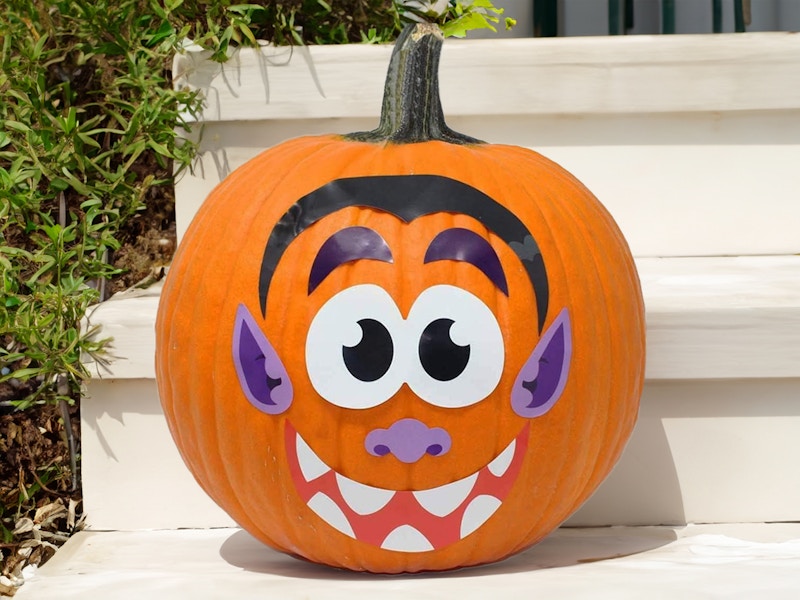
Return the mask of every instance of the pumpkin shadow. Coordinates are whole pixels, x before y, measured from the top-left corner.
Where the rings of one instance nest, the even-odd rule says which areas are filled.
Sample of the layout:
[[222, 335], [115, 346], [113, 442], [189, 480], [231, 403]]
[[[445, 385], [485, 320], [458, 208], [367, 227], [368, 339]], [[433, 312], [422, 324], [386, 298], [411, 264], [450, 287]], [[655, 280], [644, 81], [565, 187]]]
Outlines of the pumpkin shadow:
[[265, 546], [244, 530], [238, 531], [225, 540], [220, 548], [220, 557], [229, 564], [246, 571], [273, 575], [281, 577], [334, 581], [364, 581], [380, 579], [434, 579], [487, 576], [529, 572], [545, 569], [573, 566], [622, 558], [660, 548], [676, 540], [678, 535], [671, 527], [628, 527], [562, 528], [557, 530], [541, 542], [525, 551], [500, 562], [484, 565], [441, 572], [425, 572], [413, 574], [387, 575], [348, 571], [309, 562], [280, 553]]

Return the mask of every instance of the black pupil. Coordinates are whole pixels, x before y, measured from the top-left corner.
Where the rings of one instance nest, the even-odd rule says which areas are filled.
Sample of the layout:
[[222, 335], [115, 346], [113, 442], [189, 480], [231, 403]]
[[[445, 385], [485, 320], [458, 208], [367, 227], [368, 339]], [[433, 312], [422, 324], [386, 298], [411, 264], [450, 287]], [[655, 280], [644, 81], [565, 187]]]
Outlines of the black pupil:
[[351, 347], [343, 346], [342, 352], [345, 365], [351, 374], [360, 381], [367, 382], [376, 381], [385, 375], [391, 365], [394, 350], [391, 335], [384, 325], [376, 320], [367, 318], [357, 321], [362, 331], [362, 337], [359, 343]]
[[446, 318], [442, 318], [433, 321], [425, 328], [420, 339], [419, 348], [419, 355], [421, 363], [426, 372], [433, 378], [440, 381], [450, 381], [456, 378], [465, 370], [470, 358], [470, 345], [459, 346], [451, 339], [450, 330], [455, 321]]

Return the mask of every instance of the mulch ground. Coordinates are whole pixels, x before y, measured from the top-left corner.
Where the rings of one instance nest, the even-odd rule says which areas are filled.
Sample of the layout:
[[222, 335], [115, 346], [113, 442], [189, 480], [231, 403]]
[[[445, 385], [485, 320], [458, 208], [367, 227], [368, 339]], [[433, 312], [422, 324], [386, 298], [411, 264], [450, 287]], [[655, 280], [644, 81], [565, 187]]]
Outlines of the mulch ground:
[[80, 431], [78, 406], [67, 407], [68, 419], [66, 426], [60, 406], [48, 404], [35, 406], [27, 410], [0, 415], [0, 451], [5, 458], [0, 463], [0, 505], [2, 509], [2, 573], [0, 577], [0, 595], [12, 595], [23, 580], [22, 570], [30, 565], [38, 566], [51, 557], [59, 546], [81, 526], [80, 513], [81, 494], [78, 473], [71, 466], [67, 428], [71, 430], [76, 451], [79, 452]]
[[[12, 380], [0, 383], [0, 596], [12, 596], [24, 581], [23, 569], [32, 569], [46, 562], [65, 541], [82, 526], [80, 463], [72, 464], [80, 453], [80, 398], [76, 397], [73, 406], [37, 405], [23, 411], [14, 411], [7, 402], [24, 399], [43, 382]], [[169, 264], [175, 248], [174, 198], [172, 187], [151, 188], [147, 210], [141, 212], [128, 222], [119, 237], [123, 245], [112, 258], [113, 264], [124, 271], [108, 283], [108, 296], [148, 278], [162, 266]], [[14, 341], [7, 336], [0, 336], [0, 342], [7, 346]], [[70, 440], [74, 450], [70, 453]]]

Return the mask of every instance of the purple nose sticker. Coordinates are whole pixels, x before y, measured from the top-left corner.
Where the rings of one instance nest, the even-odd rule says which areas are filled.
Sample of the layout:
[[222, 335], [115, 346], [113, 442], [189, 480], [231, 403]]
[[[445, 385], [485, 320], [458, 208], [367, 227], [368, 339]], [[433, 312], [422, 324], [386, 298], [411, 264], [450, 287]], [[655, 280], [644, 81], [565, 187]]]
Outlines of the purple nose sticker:
[[448, 433], [441, 427], [430, 428], [419, 420], [408, 418], [396, 421], [387, 429], [375, 429], [366, 436], [365, 445], [368, 452], [374, 456], [383, 456], [391, 454], [403, 463], [414, 463], [426, 455], [439, 456], [449, 452], [451, 445], [451, 439]]

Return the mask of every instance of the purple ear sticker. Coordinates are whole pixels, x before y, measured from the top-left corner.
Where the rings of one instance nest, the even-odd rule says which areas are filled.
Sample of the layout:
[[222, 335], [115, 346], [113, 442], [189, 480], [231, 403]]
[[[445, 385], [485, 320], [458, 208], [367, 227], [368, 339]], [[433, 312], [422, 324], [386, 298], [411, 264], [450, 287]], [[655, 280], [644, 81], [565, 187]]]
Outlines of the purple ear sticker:
[[568, 376], [572, 351], [571, 325], [568, 309], [564, 308], [545, 332], [517, 377], [513, 387], [511, 400], [513, 410], [519, 415], [526, 418], [534, 418], [542, 415], [549, 411], [562, 394]]
[[268, 414], [280, 414], [288, 409], [293, 399], [293, 388], [287, 372], [276, 352], [246, 307], [240, 303], [237, 309], [233, 339], [233, 360], [243, 392], [252, 405]]

